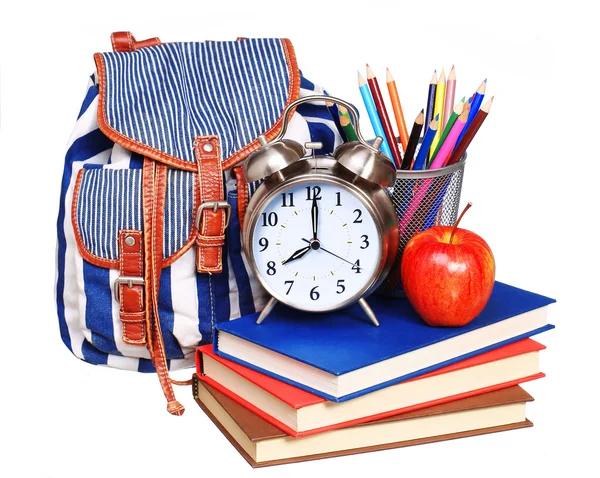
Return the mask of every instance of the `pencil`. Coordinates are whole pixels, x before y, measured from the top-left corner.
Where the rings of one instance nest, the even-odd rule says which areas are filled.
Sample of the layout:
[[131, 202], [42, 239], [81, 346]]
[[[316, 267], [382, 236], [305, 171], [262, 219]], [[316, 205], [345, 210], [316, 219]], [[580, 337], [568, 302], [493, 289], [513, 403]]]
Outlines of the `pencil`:
[[459, 143], [466, 132], [478, 111], [482, 103], [486, 91], [487, 77], [481, 84], [474, 94], [470, 112], [465, 128], [462, 135], [458, 139], [457, 144]]
[[381, 122], [378, 115], [370, 90], [365, 80], [358, 71], [358, 81], [360, 92], [373, 128], [375, 135], [382, 137], [383, 141], [380, 147], [381, 151], [394, 163], [392, 154], [386, 139]]
[[452, 165], [460, 160], [475, 135], [488, 115], [491, 107], [492, 102], [494, 97], [491, 97], [480, 109], [471, 123], [463, 137], [460, 141], [451, 155], [446, 162], [446, 165]]
[[398, 129], [401, 144], [406, 158], [406, 153], [408, 145], [409, 139], [406, 122], [405, 121], [403, 112], [397, 89], [396, 83], [389, 69], [386, 69], [387, 75], [386, 79], [388, 90], [394, 113]]
[[424, 121], [424, 111], [422, 108], [420, 112], [414, 122], [401, 167], [402, 170], [406, 170], [410, 169], [414, 155], [420, 136], [423, 127]]
[[430, 169], [436, 169], [444, 166], [444, 165], [456, 143], [458, 137], [464, 129], [469, 114], [469, 110], [464, 110], [456, 120], [444, 143], [440, 149], [436, 157], [430, 165]]
[[428, 164], [429, 164], [434, 160], [438, 153], [445, 140], [452, 128], [456, 120], [463, 111], [465, 107], [465, 97], [463, 97], [461, 101], [455, 106], [453, 111], [449, 118], [445, 128], [441, 136], [437, 146]]
[[[446, 87], [446, 91], [444, 107], [443, 122], [443, 130], [445, 130], [447, 124], [452, 113], [455, 99], [456, 79], [455, 69], [453, 65], [447, 80]], [[442, 141], [440, 138], [440, 142]]]
[[342, 142], [346, 142], [347, 140], [345, 133], [340, 123], [338, 107], [334, 102], [324, 101], [329, 111], [337, 130], [340, 135]]
[[425, 124], [429, 125], [433, 119], [433, 113], [435, 98], [436, 94], [437, 80], [436, 70], [435, 69], [429, 85], [428, 92], [428, 97], [426, 109], [425, 120]]
[[382, 124], [385, 135], [392, 154], [392, 157], [397, 169], [400, 169], [402, 158], [399, 150], [397, 141], [388, 115], [377, 79], [368, 64], [366, 66], [368, 83], [380, 120]]
[[[439, 123], [442, 124], [443, 122], [443, 114], [445, 95], [446, 81], [445, 76], [443, 68], [442, 70], [437, 85], [436, 92], [434, 108], [434, 116], [439, 115]], [[442, 131], [442, 127], [440, 126], [433, 140], [429, 154], [430, 159], [439, 141]]]
[[412, 169], [417, 170], [425, 169], [426, 159], [428, 155], [429, 150], [434, 137], [438, 129], [439, 116], [431, 121], [423, 139], [421, 146]]
[[338, 109], [340, 125], [344, 131], [347, 141], [357, 141], [358, 139], [356, 133], [352, 124], [351, 119], [346, 108], [342, 106], [339, 106]]

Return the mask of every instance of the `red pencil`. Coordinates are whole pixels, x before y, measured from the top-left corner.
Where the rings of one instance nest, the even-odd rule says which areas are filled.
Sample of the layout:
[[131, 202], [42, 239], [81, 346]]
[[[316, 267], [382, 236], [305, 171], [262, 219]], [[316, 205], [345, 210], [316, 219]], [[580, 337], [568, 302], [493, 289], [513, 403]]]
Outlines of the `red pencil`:
[[367, 65], [367, 79], [372, 96], [382, 124], [387, 141], [390, 147], [395, 165], [397, 169], [401, 168], [402, 158], [399, 150], [397, 141], [392, 128], [385, 106], [381, 92], [376, 78], [368, 64]]

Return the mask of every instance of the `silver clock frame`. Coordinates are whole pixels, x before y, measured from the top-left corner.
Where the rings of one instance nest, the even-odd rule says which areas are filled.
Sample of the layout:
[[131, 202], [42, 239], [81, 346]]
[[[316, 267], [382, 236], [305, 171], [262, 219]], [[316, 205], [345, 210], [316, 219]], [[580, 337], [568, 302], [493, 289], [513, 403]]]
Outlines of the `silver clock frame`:
[[[261, 284], [272, 297], [256, 323], [260, 323], [270, 312], [276, 303], [280, 302], [293, 308], [313, 312], [327, 312], [337, 310], [358, 302], [373, 323], [379, 325], [377, 318], [365, 300], [382, 282], [390, 271], [396, 256], [398, 240], [398, 226], [396, 213], [390, 198], [384, 188], [360, 177], [343, 166], [334, 158], [327, 156], [315, 156], [300, 160], [267, 177], [254, 194], [248, 204], [243, 227], [243, 247], [248, 261], [253, 272]], [[283, 192], [295, 186], [315, 182], [329, 183], [346, 191], [359, 199], [373, 219], [376, 226], [378, 235], [379, 259], [372, 275], [362, 289], [333, 307], [327, 307], [320, 310], [305, 309], [300, 306], [290, 304], [285, 297], [273, 290], [264, 279], [254, 260], [253, 237], [256, 223], [264, 209], [273, 199]]]

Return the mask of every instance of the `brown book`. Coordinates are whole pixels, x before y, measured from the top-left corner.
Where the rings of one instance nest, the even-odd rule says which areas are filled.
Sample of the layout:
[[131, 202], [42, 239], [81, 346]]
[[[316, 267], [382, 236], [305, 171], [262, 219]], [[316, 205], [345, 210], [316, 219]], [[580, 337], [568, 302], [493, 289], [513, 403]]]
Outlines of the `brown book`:
[[350, 427], [326, 432], [306, 437], [293, 438], [209, 385], [198, 380], [195, 375], [193, 388], [196, 401], [214, 423], [252, 467], [260, 467], [332, 457], [434, 442], [532, 426], [525, 416], [525, 403], [534, 399], [519, 386], [503, 389]]

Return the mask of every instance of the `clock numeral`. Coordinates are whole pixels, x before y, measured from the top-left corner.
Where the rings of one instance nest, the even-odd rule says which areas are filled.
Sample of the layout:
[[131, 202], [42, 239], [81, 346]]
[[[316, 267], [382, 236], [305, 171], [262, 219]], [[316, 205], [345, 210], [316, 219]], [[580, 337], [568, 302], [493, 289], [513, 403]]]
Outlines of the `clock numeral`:
[[341, 192], [336, 192], [337, 201], [336, 202], [336, 206], [341, 206]]
[[[321, 194], [321, 187], [319, 186], [315, 186], [309, 187], [311, 186], [307, 186], [305, 187], [307, 194], [306, 200], [312, 200], [314, 195], [317, 201], [322, 199]], [[311, 196], [311, 192], [312, 190], [312, 194]]]
[[267, 264], [268, 269], [267, 270], [267, 274], [271, 276], [275, 275], [276, 271], [275, 266], [275, 262], [273, 261], [269, 261]]
[[357, 274], [358, 273], [361, 273], [360, 262], [360, 260], [357, 260], [353, 265], [352, 270], [355, 270]]
[[337, 294], [339, 294], [343, 293], [346, 289], [343, 283], [344, 283], [345, 280], [343, 279], [339, 279], [337, 282], [337, 286], [339, 290], [335, 292], [337, 292]]
[[356, 209], [355, 208], [354, 213], [357, 214], [357, 215], [353, 223], [361, 223], [363, 222], [361, 218], [362, 214], [362, 212], [360, 209]]
[[314, 301], [318, 300], [320, 296], [319, 292], [315, 290], [320, 286], [316, 286], [312, 288], [310, 292], [310, 298]]
[[364, 245], [360, 246], [361, 249], [365, 249], [369, 247], [370, 244], [368, 240], [368, 235], [362, 235], [361, 238], [363, 241]]
[[292, 280], [288, 280], [283, 283], [286, 285], [290, 284], [289, 285], [289, 287], [286, 293], [286, 295], [290, 295], [289, 294], [294, 283], [294, 281]]
[[[283, 193], [281, 194], [282, 198], [282, 206], [280, 207], [294, 207], [294, 199], [293, 192], [288, 192], [290, 193]], [[288, 202], [288, 198], [289, 200], [289, 205]]]
[[263, 237], [258, 240], [259, 245], [263, 248], [258, 252], [262, 252], [264, 251], [268, 248], [269, 242], [267, 238], [265, 237]]
[[262, 216], [262, 225], [263, 227], [270, 226], [272, 227], [277, 225], [278, 221], [278, 217], [276, 213], [272, 212], [267, 215], [267, 213], [263, 212], [261, 216]]

